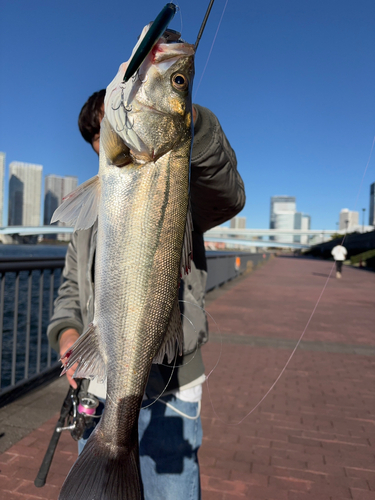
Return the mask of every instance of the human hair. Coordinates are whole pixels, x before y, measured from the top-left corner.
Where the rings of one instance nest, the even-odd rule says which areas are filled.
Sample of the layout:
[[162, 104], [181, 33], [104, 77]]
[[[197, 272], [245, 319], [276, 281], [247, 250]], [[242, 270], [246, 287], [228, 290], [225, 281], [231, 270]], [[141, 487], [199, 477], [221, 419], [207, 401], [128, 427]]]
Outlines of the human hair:
[[91, 144], [94, 138], [100, 131], [100, 124], [103, 114], [102, 107], [103, 107], [106, 90], [103, 89], [97, 92], [96, 92], [91, 95], [83, 106], [80, 112], [78, 119], [78, 123], [79, 129], [84, 140]]

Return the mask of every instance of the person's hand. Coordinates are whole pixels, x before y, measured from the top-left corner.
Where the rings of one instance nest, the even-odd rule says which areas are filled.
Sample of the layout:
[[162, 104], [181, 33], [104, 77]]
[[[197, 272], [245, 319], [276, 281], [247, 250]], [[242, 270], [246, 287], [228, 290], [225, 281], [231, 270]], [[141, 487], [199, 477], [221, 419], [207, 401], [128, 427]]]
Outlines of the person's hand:
[[[78, 332], [73, 328], [65, 331], [61, 336], [59, 341], [60, 351], [60, 355], [61, 357], [66, 353], [79, 337]], [[73, 378], [74, 373], [77, 367], [77, 363], [67, 371], [66, 375], [70, 385], [75, 389], [77, 388], [77, 384]]]

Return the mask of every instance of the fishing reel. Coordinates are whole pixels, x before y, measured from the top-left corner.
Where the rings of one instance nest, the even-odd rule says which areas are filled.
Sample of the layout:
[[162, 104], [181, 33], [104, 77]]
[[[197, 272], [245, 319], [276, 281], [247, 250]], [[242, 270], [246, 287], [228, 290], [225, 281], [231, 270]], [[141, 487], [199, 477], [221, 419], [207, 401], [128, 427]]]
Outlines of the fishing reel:
[[99, 409], [100, 401], [93, 395], [85, 391], [82, 386], [87, 384], [82, 383], [71, 395], [71, 407], [67, 418], [66, 425], [62, 427], [57, 427], [56, 431], [60, 433], [65, 430], [69, 430], [73, 439], [77, 441], [83, 437], [85, 437], [85, 431], [95, 427], [101, 416], [101, 412]]

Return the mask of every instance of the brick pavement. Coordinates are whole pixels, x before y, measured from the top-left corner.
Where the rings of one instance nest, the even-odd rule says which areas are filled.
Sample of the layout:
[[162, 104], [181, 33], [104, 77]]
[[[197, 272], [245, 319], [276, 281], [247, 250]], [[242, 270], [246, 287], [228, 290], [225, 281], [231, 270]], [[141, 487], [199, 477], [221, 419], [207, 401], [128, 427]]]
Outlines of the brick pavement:
[[203, 350], [207, 371], [214, 367], [221, 352], [220, 362], [209, 379], [210, 402], [206, 386], [202, 413], [204, 441], [200, 454], [204, 500], [238, 500], [246, 498], [254, 500], [375, 500], [375, 404], [374, 399], [375, 365], [375, 274], [344, 267], [342, 280], [330, 279], [322, 299], [311, 321], [300, 349], [296, 353], [284, 374], [266, 400], [240, 424], [234, 426], [255, 406], [275, 380], [289, 357], [295, 343], [305, 327], [331, 269], [333, 263], [303, 259], [279, 258], [259, 269], [207, 307], [221, 330], [211, 321], [211, 341]]
[[[326, 291], [306, 333], [304, 340], [281, 379], [268, 397], [253, 413], [238, 424], [257, 403], [275, 380], [290, 354], [293, 344], [303, 330], [330, 271], [332, 263], [302, 259], [277, 258], [240, 281], [212, 302], [208, 300], [208, 310], [220, 327], [220, 335], [211, 320], [211, 340], [203, 350], [207, 373], [220, 361], [209, 379], [209, 393], [205, 385], [202, 412], [204, 440], [200, 453], [203, 500], [346, 500], [375, 500], [375, 413], [374, 392], [375, 370], [375, 313], [374, 302], [375, 274], [345, 267], [342, 280], [330, 279]], [[63, 480], [76, 457], [76, 445], [68, 433], [61, 436], [46, 486], [40, 489], [34, 487], [33, 482], [56, 421], [57, 414], [0, 455], [0, 500], [19, 500], [56, 499]]]

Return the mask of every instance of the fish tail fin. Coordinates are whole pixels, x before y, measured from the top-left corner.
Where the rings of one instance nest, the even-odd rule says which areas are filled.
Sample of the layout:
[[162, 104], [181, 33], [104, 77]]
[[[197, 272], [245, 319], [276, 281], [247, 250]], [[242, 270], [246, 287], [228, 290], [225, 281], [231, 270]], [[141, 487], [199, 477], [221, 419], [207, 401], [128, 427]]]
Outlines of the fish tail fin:
[[132, 450], [124, 452], [119, 449], [115, 454], [109, 446], [101, 444], [96, 432], [94, 431], [65, 480], [59, 495], [59, 500], [138, 500], [142, 499], [138, 446], [138, 441]]

